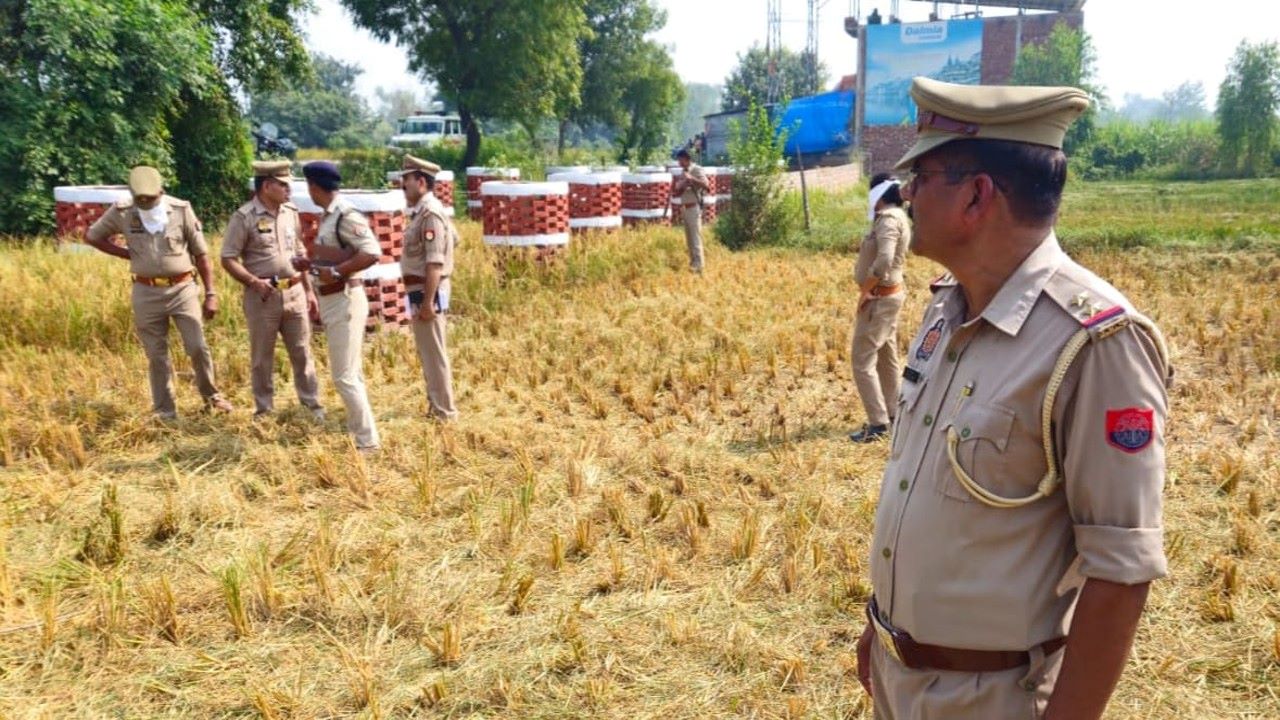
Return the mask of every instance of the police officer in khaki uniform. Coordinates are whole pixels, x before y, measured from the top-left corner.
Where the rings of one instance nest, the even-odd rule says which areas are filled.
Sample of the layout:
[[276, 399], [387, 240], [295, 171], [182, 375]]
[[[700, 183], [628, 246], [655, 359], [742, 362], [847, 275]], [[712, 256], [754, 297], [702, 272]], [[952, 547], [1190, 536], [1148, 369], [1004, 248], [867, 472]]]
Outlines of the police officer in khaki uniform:
[[677, 161], [683, 170], [683, 174], [676, 182], [676, 191], [680, 194], [681, 206], [681, 214], [690, 261], [690, 268], [692, 272], [699, 274], [703, 271], [703, 244], [701, 234], [701, 223], [703, 198], [710, 188], [710, 182], [703, 168], [692, 161], [689, 151], [682, 148], [677, 154]]
[[449, 307], [450, 277], [453, 271], [456, 230], [437, 204], [432, 204], [435, 176], [440, 170], [438, 165], [406, 154], [403, 165], [402, 189], [406, 199], [410, 221], [405, 233], [402, 260], [403, 279], [413, 315], [411, 325], [427, 388], [431, 417], [445, 421], [456, 420], [458, 413], [453, 399], [451, 368], [446, 345], [446, 316]]
[[295, 269], [315, 273], [319, 312], [329, 346], [330, 369], [335, 387], [345, 406], [347, 429], [354, 437], [357, 448], [366, 452], [376, 450], [380, 443], [362, 372], [363, 342], [368, 311], [368, 302], [360, 272], [377, 262], [381, 249], [367, 219], [339, 194], [341, 176], [335, 164], [318, 160], [303, 167], [311, 199], [323, 212], [311, 257], [293, 256]]
[[870, 219], [873, 225], [860, 246], [854, 277], [860, 291], [851, 352], [853, 377], [867, 416], [867, 424], [860, 430], [851, 434], [849, 439], [858, 443], [868, 443], [886, 435], [893, 418], [886, 403], [896, 401], [899, 390], [900, 362], [897, 353], [897, 322], [905, 296], [903, 288], [903, 268], [907, 249], [911, 239], [911, 222], [904, 210], [898, 182], [886, 173], [872, 177], [868, 203]]
[[[223, 412], [232, 411], [232, 405], [221, 396], [215, 384], [212, 358], [203, 333], [202, 320], [212, 319], [219, 307], [213, 284], [213, 271], [201, 226], [188, 202], [164, 194], [160, 173], [153, 167], [139, 166], [130, 170], [129, 185], [132, 199], [115, 204], [87, 230], [86, 242], [104, 253], [129, 260], [133, 283], [131, 299], [136, 330], [149, 362], [149, 377], [154, 413], [163, 420], [177, 417], [168, 344], [168, 329], [171, 318], [178, 329], [187, 355], [192, 359], [195, 380], [207, 409]], [[110, 241], [115, 235], [124, 235], [127, 246], [121, 247]], [[200, 291], [193, 278], [193, 268], [204, 287], [203, 306]]]
[[1053, 230], [1068, 166], [1061, 145], [1068, 125], [1088, 107], [1088, 95], [1074, 88], [962, 86], [917, 78], [910, 91], [919, 108], [917, 143], [900, 162], [915, 224], [912, 251], [946, 266], [910, 349], [869, 552], [873, 595], [858, 651], [860, 680], [872, 695], [877, 717], [887, 720], [1029, 718], [1092, 720], [1101, 717], [1126, 662], [1151, 581], [1166, 574], [1161, 515], [1169, 367], [1162, 335], [1115, 288], [1069, 258], [1060, 247]]
[[318, 400], [318, 384], [310, 347], [310, 311], [318, 305], [307, 275], [292, 268], [291, 257], [303, 253], [302, 234], [297, 207], [290, 202], [291, 169], [288, 160], [253, 163], [255, 196], [231, 215], [224, 234], [221, 255], [223, 268], [244, 286], [243, 303], [249, 334], [252, 385], [256, 416], [268, 415], [274, 410], [274, 354], [277, 336], [282, 337], [291, 362], [295, 389], [300, 403], [311, 410], [316, 419], [323, 419], [323, 411]]

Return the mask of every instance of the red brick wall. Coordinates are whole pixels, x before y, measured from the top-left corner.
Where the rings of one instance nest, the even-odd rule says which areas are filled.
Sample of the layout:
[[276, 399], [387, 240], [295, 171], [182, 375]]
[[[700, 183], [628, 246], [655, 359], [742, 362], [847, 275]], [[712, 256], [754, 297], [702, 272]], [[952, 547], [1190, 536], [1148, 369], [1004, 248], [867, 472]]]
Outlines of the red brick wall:
[[[1011, 76], [1015, 59], [1014, 47], [1017, 40], [1019, 15], [985, 18], [983, 29], [982, 84], [1005, 84]], [[1048, 37], [1057, 23], [1062, 22], [1077, 30], [1083, 26], [1083, 12], [1054, 14], [1026, 15], [1021, 17], [1021, 39], [1023, 47], [1040, 42]]]
[[914, 142], [916, 135], [915, 126], [870, 126], [863, 129], [862, 146], [868, 176], [881, 172], [891, 172], [894, 165]]

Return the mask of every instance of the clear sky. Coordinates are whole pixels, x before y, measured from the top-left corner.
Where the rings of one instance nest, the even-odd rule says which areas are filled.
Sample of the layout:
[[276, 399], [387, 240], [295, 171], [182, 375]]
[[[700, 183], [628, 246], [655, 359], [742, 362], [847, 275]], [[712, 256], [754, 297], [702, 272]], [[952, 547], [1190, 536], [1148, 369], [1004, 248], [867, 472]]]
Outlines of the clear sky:
[[[1241, 40], [1280, 40], [1280, 0], [1090, 0], [1085, 6], [1086, 30], [1091, 34], [1098, 56], [1099, 80], [1117, 106], [1129, 92], [1154, 97], [1188, 80], [1202, 82], [1212, 103], [1232, 53]], [[668, 24], [656, 37], [671, 48], [678, 73], [687, 81], [721, 83], [736, 64], [736, 55], [755, 43], [764, 44], [766, 29], [766, 0], [657, 0], [668, 12]], [[402, 53], [394, 46], [380, 43], [354, 25], [337, 0], [317, 0], [318, 11], [306, 24], [309, 46], [366, 69], [357, 88], [371, 100], [375, 87], [416, 89], [421, 93], [424, 83], [407, 72]], [[820, 13], [819, 53], [829, 72], [829, 83], [856, 70], [857, 43], [843, 32], [843, 19], [853, 4], [852, 0], [827, 0]], [[783, 0], [782, 44], [797, 50], [804, 49], [806, 0]], [[905, 21], [926, 21], [932, 3], [901, 0]], [[887, 17], [890, 0], [860, 0], [863, 16], [876, 7]], [[940, 3], [940, 16], [949, 18], [955, 5]], [[989, 9], [987, 15], [1003, 14], [1009, 11]]]

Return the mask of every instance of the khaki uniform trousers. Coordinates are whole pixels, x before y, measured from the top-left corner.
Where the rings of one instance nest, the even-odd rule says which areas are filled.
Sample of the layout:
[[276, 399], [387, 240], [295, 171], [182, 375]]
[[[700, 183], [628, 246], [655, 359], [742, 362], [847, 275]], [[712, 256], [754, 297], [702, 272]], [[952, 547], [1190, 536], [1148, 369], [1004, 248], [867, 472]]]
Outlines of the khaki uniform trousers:
[[701, 208], [697, 204], [683, 207], [681, 212], [691, 270], [700, 273], [703, 269], [703, 244], [701, 234]]
[[871, 651], [871, 681], [873, 693], [874, 717], [878, 720], [1035, 720], [1043, 716], [1058, 676], [1065, 651], [1061, 649], [1048, 658], [1038, 649], [1032, 651], [1030, 666], [1000, 672], [980, 673], [909, 669], [890, 656], [879, 642], [873, 640]]
[[308, 313], [305, 289], [302, 285], [294, 285], [283, 291], [274, 292], [264, 300], [256, 291], [246, 288], [243, 297], [243, 307], [248, 328], [251, 362], [251, 381], [256, 413], [268, 413], [273, 411], [275, 349], [277, 336], [282, 337], [291, 363], [295, 390], [300, 404], [311, 409], [319, 409], [317, 377], [310, 349], [311, 328]]
[[901, 367], [897, 349], [897, 320], [905, 298], [905, 293], [899, 292], [892, 295], [872, 299], [858, 312], [853, 333], [851, 353], [853, 377], [867, 416], [867, 422], [872, 425], [886, 425], [891, 421], [887, 403], [896, 403], [900, 387]]
[[215, 383], [212, 357], [203, 334], [201, 296], [198, 284], [192, 280], [173, 287], [158, 287], [133, 283], [131, 299], [136, 331], [149, 363], [149, 380], [154, 412], [166, 416], [176, 415], [173, 381], [173, 369], [169, 353], [168, 334], [170, 318], [179, 331], [185, 352], [191, 358], [197, 387], [206, 405], [221, 397]]
[[334, 385], [345, 406], [347, 430], [354, 436], [357, 448], [373, 448], [379, 446], [380, 442], [367, 394], [362, 372], [363, 343], [368, 310], [368, 301], [362, 286], [358, 285], [333, 294], [318, 298], [321, 319], [328, 342], [330, 369]]
[[426, 385], [430, 412], [433, 417], [443, 420], [455, 420], [458, 414], [453, 398], [451, 367], [447, 351], [446, 338], [447, 314], [439, 313], [430, 321], [414, 318], [411, 324], [412, 330]]

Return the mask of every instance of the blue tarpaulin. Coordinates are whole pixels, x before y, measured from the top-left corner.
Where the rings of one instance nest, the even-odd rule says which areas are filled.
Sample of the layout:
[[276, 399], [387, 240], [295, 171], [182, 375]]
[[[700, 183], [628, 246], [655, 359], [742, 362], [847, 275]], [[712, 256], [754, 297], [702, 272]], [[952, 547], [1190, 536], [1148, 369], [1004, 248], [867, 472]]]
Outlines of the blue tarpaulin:
[[792, 157], [799, 153], [809, 154], [829, 152], [852, 145], [851, 123], [854, 105], [854, 91], [837, 91], [795, 99], [789, 102], [779, 124], [780, 130], [787, 132], [785, 155]]

